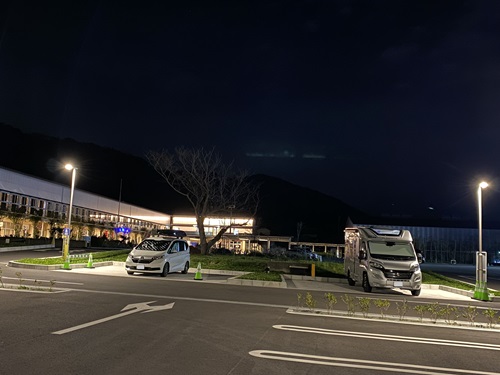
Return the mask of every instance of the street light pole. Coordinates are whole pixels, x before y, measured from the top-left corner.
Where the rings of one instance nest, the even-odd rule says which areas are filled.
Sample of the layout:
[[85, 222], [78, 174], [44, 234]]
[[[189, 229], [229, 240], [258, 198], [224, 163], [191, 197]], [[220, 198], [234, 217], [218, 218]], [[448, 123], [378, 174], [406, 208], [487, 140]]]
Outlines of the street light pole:
[[72, 177], [71, 184], [70, 197], [68, 215], [68, 220], [67, 229], [64, 237], [63, 246], [63, 260], [65, 265], [68, 265], [64, 268], [69, 268], [69, 261], [68, 263], [69, 255], [69, 248], [71, 232], [71, 223], [72, 211], [74, 191], [75, 186], [76, 172], [77, 168], [70, 164], [66, 164], [65, 169], [72, 171]]
[[487, 286], [487, 253], [483, 252], [482, 245], [482, 190], [487, 187], [488, 187], [488, 183], [483, 181], [479, 184], [477, 193], [478, 197], [478, 218], [479, 240], [479, 249], [476, 255], [476, 284], [473, 298], [484, 301], [490, 301]]

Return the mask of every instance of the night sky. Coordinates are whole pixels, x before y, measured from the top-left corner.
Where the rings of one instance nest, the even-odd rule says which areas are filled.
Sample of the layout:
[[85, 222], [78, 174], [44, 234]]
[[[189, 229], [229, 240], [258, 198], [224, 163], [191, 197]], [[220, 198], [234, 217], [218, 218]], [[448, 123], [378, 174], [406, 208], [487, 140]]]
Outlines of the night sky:
[[492, 185], [483, 192], [484, 220], [500, 220], [500, 1], [385, 1], [377, 0], [355, 1], [185, 1], [13, 1], [0, 2], [0, 121], [23, 130], [89, 142], [142, 156], [149, 150], [172, 149], [178, 146], [214, 148], [228, 160], [253, 173], [265, 173], [330, 195], [367, 212], [378, 214], [474, 218], [477, 211], [476, 189], [482, 177]]

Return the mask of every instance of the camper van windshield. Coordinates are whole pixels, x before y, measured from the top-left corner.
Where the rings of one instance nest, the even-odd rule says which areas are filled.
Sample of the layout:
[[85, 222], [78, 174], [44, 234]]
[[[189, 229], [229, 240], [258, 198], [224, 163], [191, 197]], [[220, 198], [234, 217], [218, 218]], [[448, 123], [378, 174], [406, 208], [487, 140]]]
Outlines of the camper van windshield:
[[409, 260], [415, 258], [415, 253], [413, 248], [410, 243], [387, 242], [375, 242], [369, 241], [369, 251], [372, 257], [383, 259], [401, 259], [399, 260], [407, 259]]

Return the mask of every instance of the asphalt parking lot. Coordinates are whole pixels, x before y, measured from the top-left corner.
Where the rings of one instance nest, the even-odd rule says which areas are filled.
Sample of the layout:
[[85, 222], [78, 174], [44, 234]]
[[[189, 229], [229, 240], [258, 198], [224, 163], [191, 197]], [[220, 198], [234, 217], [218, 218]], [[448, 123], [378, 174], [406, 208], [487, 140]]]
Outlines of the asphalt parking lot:
[[[350, 287], [341, 279], [331, 279], [319, 278], [313, 280], [309, 277], [287, 275], [285, 280], [281, 283], [264, 282], [260, 282], [253, 280], [242, 280], [237, 278], [240, 273], [215, 270], [202, 270], [202, 276], [203, 280], [194, 280], [194, 276], [196, 272], [196, 268], [190, 268], [188, 274], [174, 273], [167, 275], [168, 280], [183, 282], [198, 282], [223, 284], [286, 288], [291, 289], [332, 292], [337, 293], [351, 293], [355, 291], [363, 292], [361, 287]], [[69, 272], [104, 275], [113, 277], [142, 278], [146, 278], [161, 277], [158, 275], [144, 275], [140, 274], [128, 275], [125, 271], [124, 264], [118, 264], [116, 261], [114, 265], [91, 268], [74, 268]], [[469, 301], [472, 299], [468, 296], [442, 290], [435, 286], [424, 284], [419, 298], [423, 298], [449, 300], [458, 300]], [[390, 290], [376, 289], [373, 293], [385, 295], [398, 294], [407, 294], [411, 296], [410, 292], [397, 289]], [[67, 272], [69, 271], [60, 270], [55, 272]]]

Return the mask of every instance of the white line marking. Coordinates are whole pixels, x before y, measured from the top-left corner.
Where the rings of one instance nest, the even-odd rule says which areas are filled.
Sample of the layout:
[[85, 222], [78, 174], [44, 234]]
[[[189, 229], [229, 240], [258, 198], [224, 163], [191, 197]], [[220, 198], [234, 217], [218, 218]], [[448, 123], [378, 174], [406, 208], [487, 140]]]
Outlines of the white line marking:
[[334, 330], [318, 328], [288, 325], [274, 325], [273, 328], [278, 329], [298, 332], [341, 336], [363, 338], [382, 340], [393, 341], [438, 345], [462, 347], [478, 349], [495, 350], [500, 351], [500, 345], [472, 342], [438, 339], [415, 337], [411, 337], [391, 335], [378, 334], [361, 332], [349, 331]]
[[128, 310], [124, 312], [104, 318], [65, 329], [60, 331], [52, 332], [52, 334], [60, 335], [64, 334], [95, 325], [126, 316], [134, 313], [141, 312], [147, 312], [164, 310], [173, 308], [174, 302], [169, 304], [160, 306], [149, 306], [150, 303], [153, 303], [157, 301], [152, 301], [148, 302], [145, 302], [130, 304], [124, 307], [121, 311]]
[[471, 370], [435, 367], [416, 365], [401, 363], [384, 362], [356, 359], [320, 356], [297, 353], [266, 350], [255, 350], [248, 353], [255, 357], [284, 361], [323, 365], [341, 367], [360, 368], [372, 370], [376, 370], [393, 372], [432, 375], [455, 375], [458, 373], [465, 374], [488, 375], [499, 375], [500, 373]]

